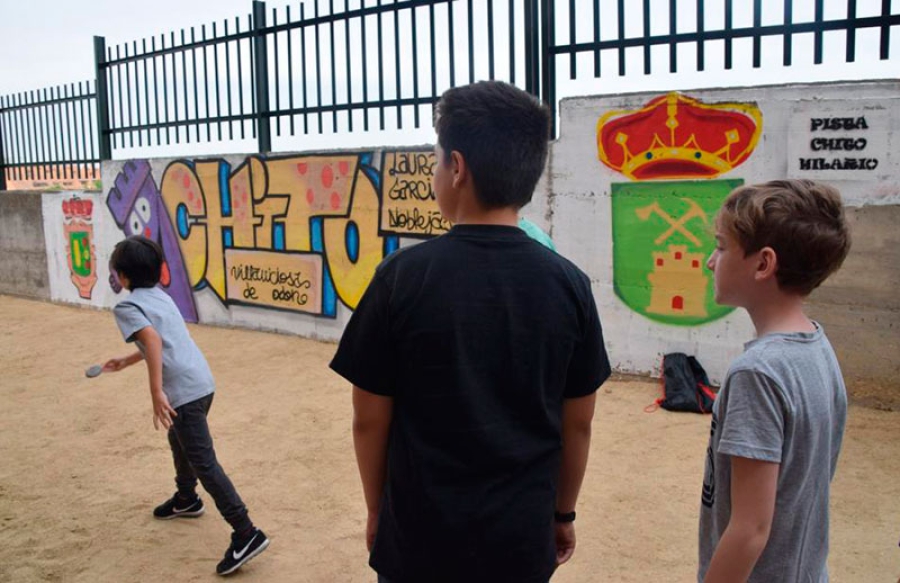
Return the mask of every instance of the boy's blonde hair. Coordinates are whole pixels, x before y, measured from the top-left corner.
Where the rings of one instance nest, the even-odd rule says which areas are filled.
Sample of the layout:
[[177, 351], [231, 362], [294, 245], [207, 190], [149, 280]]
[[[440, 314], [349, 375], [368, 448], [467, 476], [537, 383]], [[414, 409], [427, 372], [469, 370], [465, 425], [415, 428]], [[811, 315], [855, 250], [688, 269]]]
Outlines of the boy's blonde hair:
[[776, 276], [779, 287], [783, 290], [806, 296], [842, 265], [852, 243], [840, 194], [834, 187], [809, 180], [778, 180], [761, 184], [738, 187], [727, 197], [717, 217], [717, 226], [735, 236], [747, 256], [765, 247], [771, 247], [776, 253], [778, 266]]

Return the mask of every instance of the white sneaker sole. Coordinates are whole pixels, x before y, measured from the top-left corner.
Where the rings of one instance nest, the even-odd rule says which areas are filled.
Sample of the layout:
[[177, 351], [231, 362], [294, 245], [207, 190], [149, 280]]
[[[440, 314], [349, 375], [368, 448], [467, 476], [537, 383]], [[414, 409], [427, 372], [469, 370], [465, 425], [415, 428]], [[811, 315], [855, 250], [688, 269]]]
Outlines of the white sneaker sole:
[[161, 520], [170, 520], [178, 518], [196, 518], [202, 516], [205, 512], [205, 508], [201, 508], [201, 509], [197, 511], [176, 513], [169, 516], [156, 516], [154, 513], [154, 518]]

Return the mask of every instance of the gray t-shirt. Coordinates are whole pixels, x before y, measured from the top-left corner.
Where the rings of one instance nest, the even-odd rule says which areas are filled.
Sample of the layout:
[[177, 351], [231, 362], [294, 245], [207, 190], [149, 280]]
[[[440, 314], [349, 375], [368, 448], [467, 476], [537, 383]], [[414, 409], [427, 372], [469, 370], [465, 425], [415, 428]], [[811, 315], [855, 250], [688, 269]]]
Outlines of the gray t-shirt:
[[138, 288], [132, 291], [129, 297], [115, 306], [114, 311], [116, 322], [126, 342], [135, 342], [143, 354], [145, 347], [135, 340], [135, 333], [148, 326], [152, 326], [162, 340], [163, 378], [163, 389], [173, 409], [214, 392], [215, 386], [207, 361], [190, 336], [181, 314], [171, 298], [158, 287], [150, 288]]
[[773, 523], [768, 541], [748, 581], [753, 582], [787, 582], [820, 583], [829, 581], [827, 567], [830, 482], [834, 474], [846, 421], [847, 399], [841, 372], [834, 352], [821, 327], [811, 333], [769, 334], [746, 344], [744, 353], [733, 362], [714, 405], [700, 512], [698, 582], [703, 580], [716, 547], [729, 522], [731, 510], [731, 456], [780, 463]]

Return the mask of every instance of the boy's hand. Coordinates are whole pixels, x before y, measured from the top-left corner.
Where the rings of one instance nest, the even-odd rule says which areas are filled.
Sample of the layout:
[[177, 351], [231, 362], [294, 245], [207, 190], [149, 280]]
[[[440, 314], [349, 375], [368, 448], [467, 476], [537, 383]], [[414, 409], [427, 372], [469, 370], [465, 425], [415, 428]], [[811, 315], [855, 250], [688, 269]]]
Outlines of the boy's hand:
[[177, 413], [170, 405], [165, 393], [160, 391], [152, 393], [152, 397], [154, 413], [153, 421], [155, 429], [158, 431], [160, 423], [167, 431], [172, 425], [172, 417], [176, 417]]
[[135, 352], [124, 357], [114, 358], [110, 359], [103, 365], [102, 370], [104, 372], [117, 372], [138, 362], [144, 359], [143, 354], [139, 351], [135, 351]]
[[125, 368], [131, 364], [126, 357], [122, 357], [118, 358], [113, 358], [109, 360], [104, 364], [102, 368], [103, 372], [117, 372]]
[[555, 529], [556, 551], [556, 562], [557, 566], [561, 565], [569, 560], [573, 555], [576, 544], [575, 528], [572, 521], [567, 523], [555, 523]]
[[378, 512], [372, 512], [368, 512], [366, 530], [366, 541], [367, 549], [370, 553], [373, 547], [378, 527]]

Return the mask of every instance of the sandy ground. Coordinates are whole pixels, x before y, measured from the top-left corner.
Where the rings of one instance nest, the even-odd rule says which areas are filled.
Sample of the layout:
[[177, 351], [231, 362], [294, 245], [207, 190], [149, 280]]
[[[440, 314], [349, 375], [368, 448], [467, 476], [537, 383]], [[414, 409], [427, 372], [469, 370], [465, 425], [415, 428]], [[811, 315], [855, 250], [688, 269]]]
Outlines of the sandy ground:
[[[164, 433], [153, 431], [143, 365], [90, 380], [83, 376], [85, 367], [126, 351], [109, 313], [0, 296], [0, 582], [62, 581], [73, 582], [214, 581], [214, 568], [227, 546], [229, 530], [208, 499], [208, 514], [196, 520], [156, 521], [150, 511], [173, 492], [171, 460]], [[326, 367], [335, 345], [275, 334], [197, 326], [191, 332], [209, 360], [219, 387], [210, 420], [220, 459], [250, 508], [252, 517], [270, 535], [272, 546], [233, 577], [235, 581], [288, 582], [372, 582], [363, 541], [364, 507], [351, 444], [349, 387]], [[695, 565], [697, 512], [710, 417], [643, 410], [658, 394], [654, 382], [610, 382], [601, 389], [592, 454], [578, 510], [578, 547], [573, 560], [559, 571], [553, 582], [692, 581]], [[900, 574], [900, 413], [855, 406], [851, 409], [844, 450], [833, 490], [831, 573], [835, 582], [894, 582]]]

